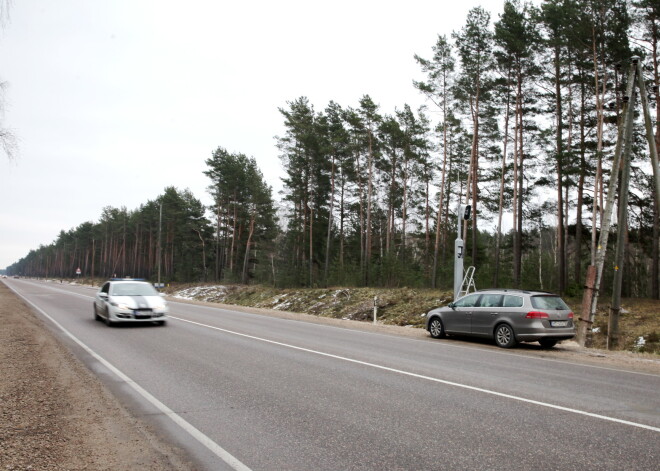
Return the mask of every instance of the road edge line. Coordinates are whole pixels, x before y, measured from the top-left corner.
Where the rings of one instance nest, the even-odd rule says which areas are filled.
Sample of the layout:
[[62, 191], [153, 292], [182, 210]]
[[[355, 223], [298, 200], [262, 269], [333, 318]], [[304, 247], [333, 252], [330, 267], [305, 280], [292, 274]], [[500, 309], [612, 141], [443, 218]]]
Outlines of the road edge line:
[[150, 403], [223, 461], [233, 469], [237, 471], [250, 471], [252, 470], [207, 436], [172, 410], [133, 380], [124, 373], [94, 351], [43, 310], [14, 289], [10, 288], [16, 294], [38, 312], [49, 320], [68, 337], [130, 387], [143, 397]]

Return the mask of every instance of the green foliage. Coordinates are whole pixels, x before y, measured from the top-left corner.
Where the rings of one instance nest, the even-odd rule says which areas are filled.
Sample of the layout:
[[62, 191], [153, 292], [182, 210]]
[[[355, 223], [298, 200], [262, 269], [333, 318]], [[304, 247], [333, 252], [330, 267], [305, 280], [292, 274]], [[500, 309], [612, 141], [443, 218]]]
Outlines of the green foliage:
[[[424, 77], [412, 84], [436, 106], [431, 112], [404, 104], [389, 113], [367, 94], [352, 104], [329, 103], [319, 112], [307, 97], [298, 97], [280, 109], [285, 132], [275, 139], [284, 171], [281, 207], [278, 215], [272, 192], [254, 158], [218, 147], [205, 162], [212, 204], [207, 209], [191, 193], [168, 186], [160, 196], [136, 209], [105, 207], [97, 220], [60, 233], [53, 243], [34, 250], [10, 268], [7, 273], [65, 277], [80, 267], [85, 276], [131, 275], [167, 281], [218, 280], [285, 287], [368, 286], [453, 288], [453, 243], [456, 236], [456, 207], [469, 193], [477, 213], [463, 236], [466, 243], [466, 265], [475, 264], [478, 288], [523, 286], [580, 296], [584, 268], [591, 254], [592, 214], [601, 210], [602, 202], [593, 198], [593, 188], [606, 187], [615, 142], [623, 76], [633, 46], [648, 56], [657, 50], [659, 19], [658, 3], [650, 0], [543, 0], [538, 7], [517, 0], [504, 2], [501, 13], [494, 19], [481, 7], [470, 9], [462, 29], [438, 36], [429, 59], [414, 55]], [[632, 296], [648, 296], [652, 291], [654, 247], [658, 247], [658, 223], [648, 205], [653, 193], [646, 147], [635, 141], [634, 170], [624, 292]], [[610, 249], [600, 291], [606, 296], [611, 284], [613, 263]], [[604, 117], [598, 106], [611, 101], [615, 107]], [[600, 166], [605, 180], [595, 181]]]
[[214, 270], [214, 279], [239, 279], [244, 282], [259, 275], [268, 279], [268, 271], [267, 266], [275, 247], [273, 242], [278, 233], [277, 220], [271, 189], [267, 184], [254, 158], [249, 158], [243, 154], [233, 154], [222, 148], [218, 148], [206, 162], [209, 169], [204, 172], [211, 180], [209, 190], [215, 202], [211, 209], [215, 219]]

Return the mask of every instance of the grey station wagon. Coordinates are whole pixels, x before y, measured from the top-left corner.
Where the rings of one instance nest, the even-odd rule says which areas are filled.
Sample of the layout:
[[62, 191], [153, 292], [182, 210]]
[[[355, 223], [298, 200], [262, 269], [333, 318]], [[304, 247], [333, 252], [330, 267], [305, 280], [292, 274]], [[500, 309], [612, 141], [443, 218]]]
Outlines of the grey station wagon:
[[441, 338], [447, 335], [460, 335], [493, 338], [498, 346], [505, 348], [513, 347], [519, 342], [529, 342], [538, 341], [543, 348], [551, 348], [560, 340], [570, 339], [575, 336], [574, 313], [558, 295], [545, 292], [503, 289], [491, 289], [480, 291], [467, 295], [444, 307], [433, 309], [427, 313], [426, 328], [433, 338]]

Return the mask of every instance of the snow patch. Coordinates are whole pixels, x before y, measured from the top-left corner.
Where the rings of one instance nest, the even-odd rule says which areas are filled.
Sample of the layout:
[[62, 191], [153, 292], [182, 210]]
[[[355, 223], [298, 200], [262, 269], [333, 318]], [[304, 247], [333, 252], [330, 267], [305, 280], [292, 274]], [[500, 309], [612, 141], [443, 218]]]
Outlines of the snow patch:
[[224, 300], [228, 291], [226, 286], [220, 285], [216, 285], [212, 286], [198, 286], [178, 291], [172, 295], [174, 298], [187, 300], [216, 301]]

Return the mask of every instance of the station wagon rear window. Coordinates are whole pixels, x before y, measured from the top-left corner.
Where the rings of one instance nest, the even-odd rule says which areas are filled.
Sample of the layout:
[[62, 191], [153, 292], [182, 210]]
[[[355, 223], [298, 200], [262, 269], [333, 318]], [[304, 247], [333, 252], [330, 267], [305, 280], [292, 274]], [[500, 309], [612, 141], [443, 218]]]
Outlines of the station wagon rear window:
[[532, 304], [535, 309], [558, 310], [571, 310], [559, 296], [543, 295], [539, 295], [537, 296], [532, 296], [531, 299]]

